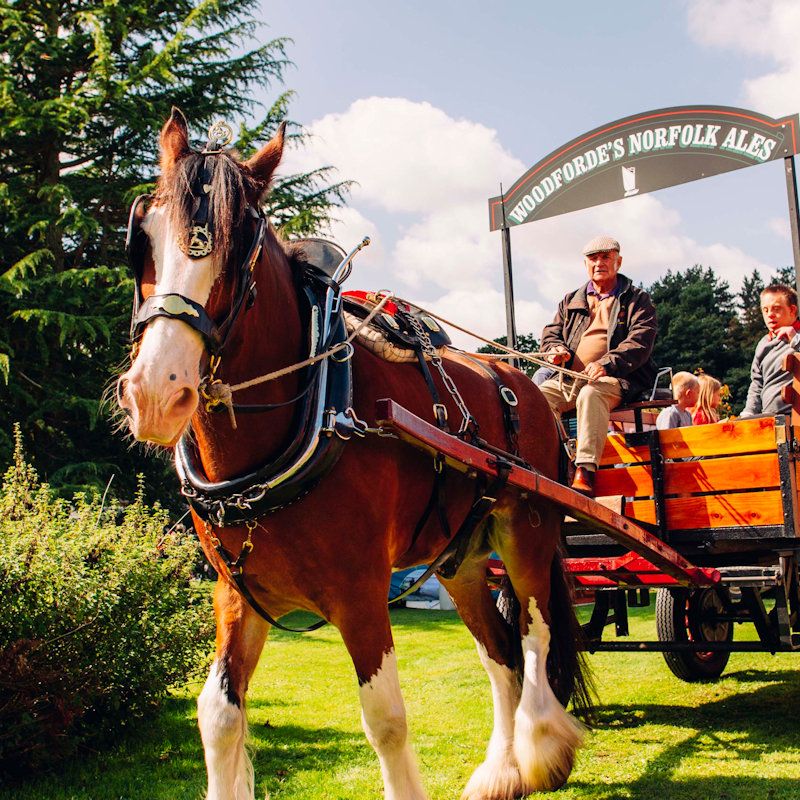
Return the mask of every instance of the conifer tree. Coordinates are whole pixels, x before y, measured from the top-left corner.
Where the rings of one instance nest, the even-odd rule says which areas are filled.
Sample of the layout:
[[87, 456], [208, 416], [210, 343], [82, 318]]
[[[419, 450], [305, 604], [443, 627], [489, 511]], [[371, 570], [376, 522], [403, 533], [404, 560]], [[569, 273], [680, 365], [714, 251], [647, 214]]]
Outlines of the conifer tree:
[[[252, 46], [263, 28], [254, 21], [258, 0], [61, 0], [0, 0], [0, 290], [0, 464], [11, 460], [13, 422], [20, 421], [34, 462], [46, 479], [70, 492], [78, 485], [105, 486], [112, 472], [118, 476], [115, 486], [133, 488], [136, 472], [157, 470], [111, 431], [110, 423], [98, 409], [103, 390], [116, 366], [125, 362], [132, 286], [124, 259], [124, 236], [128, 207], [134, 196], [151, 188], [156, 168], [158, 132], [174, 104], [184, 110], [199, 139], [213, 120], [255, 118], [256, 124], [239, 127], [238, 148], [245, 157], [286, 118], [291, 92], [279, 93], [266, 111], [251, 100], [255, 90], [280, 88], [287, 65], [286, 39], [277, 38]], [[269, 212], [289, 234], [311, 234], [325, 222], [332, 207], [342, 203], [347, 184], [330, 184], [327, 168], [288, 177], [277, 184]]]
[[730, 370], [740, 364], [741, 354], [732, 334], [739, 324], [734, 296], [731, 292], [728, 283], [719, 278], [712, 269], [696, 265], [683, 271], [668, 271], [665, 276], [647, 288], [657, 311], [658, 332], [653, 353], [654, 358], [659, 367], [671, 366], [674, 371], [685, 370], [692, 372], [701, 370], [724, 381]]

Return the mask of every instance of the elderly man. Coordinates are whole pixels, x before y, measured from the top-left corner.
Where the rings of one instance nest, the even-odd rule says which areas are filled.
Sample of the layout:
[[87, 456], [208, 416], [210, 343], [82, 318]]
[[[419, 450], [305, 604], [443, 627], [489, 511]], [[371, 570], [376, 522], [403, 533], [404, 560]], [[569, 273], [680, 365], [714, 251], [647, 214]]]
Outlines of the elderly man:
[[760, 414], [771, 415], [791, 412], [791, 406], [783, 401], [781, 395], [782, 387], [792, 382], [792, 374], [783, 370], [782, 363], [784, 356], [793, 351], [800, 351], [800, 323], [797, 317], [797, 294], [793, 288], [780, 284], [773, 284], [763, 290], [760, 297], [762, 315], [768, 332], [757, 344], [751, 368], [751, 379], [746, 404], [740, 416], [751, 416]]
[[606, 440], [610, 411], [623, 401], [633, 402], [652, 386], [656, 370], [651, 355], [657, 330], [656, 313], [648, 294], [633, 285], [630, 279], [618, 272], [622, 262], [619, 242], [610, 236], [599, 236], [587, 243], [583, 250], [584, 260], [590, 281], [562, 299], [552, 324], [545, 327], [542, 338], [542, 350], [548, 353], [549, 360], [586, 376], [580, 379], [557, 375], [543, 382], [540, 387], [552, 410], [558, 415], [575, 407], [577, 418], [577, 440], [576, 467], [572, 488], [586, 495], [593, 495], [595, 473]]

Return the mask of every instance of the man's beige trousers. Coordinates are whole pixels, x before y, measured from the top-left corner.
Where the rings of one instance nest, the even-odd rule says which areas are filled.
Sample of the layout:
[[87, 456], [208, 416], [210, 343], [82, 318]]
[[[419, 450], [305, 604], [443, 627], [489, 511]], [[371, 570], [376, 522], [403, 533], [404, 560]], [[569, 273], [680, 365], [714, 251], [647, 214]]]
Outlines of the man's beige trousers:
[[610, 411], [620, 404], [622, 395], [620, 384], [616, 378], [605, 376], [591, 382], [578, 380], [565, 376], [545, 380], [539, 387], [551, 408], [558, 415], [575, 408], [577, 424], [577, 441], [576, 464], [580, 466], [590, 465], [596, 468], [599, 463], [606, 440]]

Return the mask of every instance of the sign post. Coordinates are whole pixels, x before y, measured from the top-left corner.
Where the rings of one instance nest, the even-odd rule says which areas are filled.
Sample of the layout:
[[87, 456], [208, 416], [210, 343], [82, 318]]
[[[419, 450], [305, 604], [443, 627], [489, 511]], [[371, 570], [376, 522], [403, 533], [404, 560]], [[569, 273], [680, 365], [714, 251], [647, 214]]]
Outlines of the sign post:
[[[501, 229], [502, 245], [506, 323], [507, 332], [506, 345], [516, 351], [518, 344], [516, 329], [514, 297], [511, 250], [510, 231], [505, 222], [505, 208], [504, 203], [502, 207], [503, 215], [503, 224]], [[519, 360], [515, 358], [509, 361], [514, 366], [519, 368]], [[501, 187], [501, 198], [502, 196], [502, 185]]]
[[795, 272], [795, 282], [798, 295], [800, 295], [800, 219], [798, 207], [798, 196], [794, 155], [785, 158], [786, 183], [789, 207], [789, 213]]

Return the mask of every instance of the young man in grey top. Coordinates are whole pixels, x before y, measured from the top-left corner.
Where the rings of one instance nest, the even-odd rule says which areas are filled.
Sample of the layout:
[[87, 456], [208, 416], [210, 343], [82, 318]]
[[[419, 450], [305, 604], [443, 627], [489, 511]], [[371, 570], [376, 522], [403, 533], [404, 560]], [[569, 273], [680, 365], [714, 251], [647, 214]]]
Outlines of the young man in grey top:
[[783, 370], [782, 362], [785, 355], [793, 351], [800, 351], [800, 322], [797, 317], [797, 294], [793, 288], [779, 284], [774, 284], [761, 291], [761, 310], [768, 332], [757, 344], [751, 368], [751, 379], [746, 404], [740, 416], [769, 415], [791, 412], [790, 406], [781, 399], [781, 389], [792, 382], [792, 374]]

